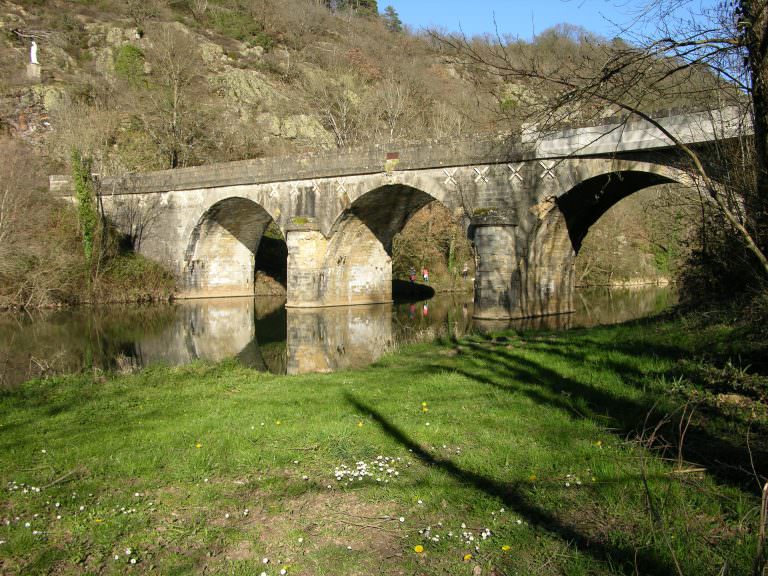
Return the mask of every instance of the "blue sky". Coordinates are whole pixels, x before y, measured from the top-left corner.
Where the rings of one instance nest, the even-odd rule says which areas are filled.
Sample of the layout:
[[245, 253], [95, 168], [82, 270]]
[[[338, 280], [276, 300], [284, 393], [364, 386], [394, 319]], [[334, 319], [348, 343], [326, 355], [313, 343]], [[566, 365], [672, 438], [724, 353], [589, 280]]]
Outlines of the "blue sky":
[[[468, 36], [494, 31], [494, 13], [499, 32], [526, 39], [532, 39], [534, 29], [536, 34], [556, 24], [566, 22], [583, 26], [593, 32], [609, 37], [617, 35], [617, 24], [627, 24], [631, 19], [634, 11], [643, 6], [647, 0], [378, 0], [380, 12], [389, 4], [395, 8], [403, 22], [415, 29], [437, 26], [452, 31], [457, 31], [461, 28]], [[695, 0], [690, 3], [696, 8], [700, 4], [712, 7], [718, 0]]]

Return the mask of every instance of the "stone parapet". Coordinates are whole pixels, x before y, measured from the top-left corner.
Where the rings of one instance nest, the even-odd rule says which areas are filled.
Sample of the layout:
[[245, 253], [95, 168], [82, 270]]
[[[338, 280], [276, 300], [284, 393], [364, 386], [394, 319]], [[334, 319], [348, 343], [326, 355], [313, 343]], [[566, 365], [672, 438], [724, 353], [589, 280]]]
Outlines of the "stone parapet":
[[[524, 151], [517, 139], [492, 141], [454, 141], [446, 143], [375, 146], [363, 149], [342, 151], [311, 153], [287, 157], [272, 157], [126, 175], [121, 177], [105, 177], [100, 180], [102, 194], [138, 194], [253, 184], [261, 184], [390, 172], [395, 168], [400, 171], [494, 163], [501, 163], [521, 158]], [[72, 192], [72, 178], [65, 175], [52, 175], [49, 180], [50, 191], [56, 196], [69, 196]], [[392, 156], [397, 156], [394, 166]]]
[[[513, 163], [539, 159], [572, 157], [674, 147], [673, 143], [653, 125], [644, 120], [613, 123], [609, 120], [599, 126], [571, 128], [542, 133], [530, 126], [519, 136], [486, 140], [453, 140], [449, 142], [410, 144], [393, 144], [341, 151], [326, 151], [285, 157], [263, 158], [103, 178], [99, 183], [103, 194], [138, 194], [284, 182], [348, 176], [453, 167]], [[739, 136], [742, 118], [733, 108], [720, 110], [667, 116], [658, 119], [658, 123], [688, 144]], [[49, 189], [56, 196], [69, 196], [72, 192], [72, 179], [65, 175], [50, 176]]]

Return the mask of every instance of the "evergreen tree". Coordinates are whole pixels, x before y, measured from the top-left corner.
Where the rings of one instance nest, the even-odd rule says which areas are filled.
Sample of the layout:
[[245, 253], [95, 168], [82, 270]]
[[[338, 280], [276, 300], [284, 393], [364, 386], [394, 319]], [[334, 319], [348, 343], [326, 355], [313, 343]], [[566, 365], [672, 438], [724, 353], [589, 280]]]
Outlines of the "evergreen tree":
[[341, 11], [350, 10], [356, 15], [361, 16], [378, 16], [378, 7], [377, 0], [336, 0], [332, 3], [335, 5], [335, 10], [341, 12]]
[[403, 24], [399, 17], [398, 13], [393, 6], [389, 5], [384, 9], [383, 18], [385, 25], [389, 31], [395, 33], [399, 33], [403, 31]]

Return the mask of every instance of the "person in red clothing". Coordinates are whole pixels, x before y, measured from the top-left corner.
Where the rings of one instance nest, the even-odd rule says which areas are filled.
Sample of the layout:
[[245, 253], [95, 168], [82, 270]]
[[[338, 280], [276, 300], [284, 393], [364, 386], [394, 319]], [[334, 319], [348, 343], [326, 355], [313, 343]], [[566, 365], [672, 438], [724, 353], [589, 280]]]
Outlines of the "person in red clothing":
[[423, 281], [424, 279], [425, 284], [428, 284], [429, 282], [429, 273], [427, 267], [425, 266], [422, 271]]

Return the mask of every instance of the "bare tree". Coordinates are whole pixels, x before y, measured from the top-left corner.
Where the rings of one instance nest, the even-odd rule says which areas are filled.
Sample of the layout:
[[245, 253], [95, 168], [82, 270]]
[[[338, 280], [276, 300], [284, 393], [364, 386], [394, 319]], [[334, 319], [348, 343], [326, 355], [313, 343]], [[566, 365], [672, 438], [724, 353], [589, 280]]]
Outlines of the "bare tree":
[[377, 97], [379, 105], [380, 116], [386, 127], [389, 142], [393, 142], [403, 129], [404, 124], [408, 122], [409, 117], [413, 115], [413, 105], [410, 87], [408, 83], [391, 76], [380, 83], [377, 89]]
[[203, 20], [205, 18], [208, 8], [208, 0], [193, 0], [190, 4], [190, 8], [195, 19], [199, 21]]
[[304, 90], [307, 98], [320, 115], [324, 127], [333, 133], [335, 138], [337, 147], [342, 148], [352, 145], [359, 140], [365, 117], [363, 101], [366, 96], [365, 88], [353, 73], [340, 73], [334, 78], [328, 78], [315, 75], [308, 78], [304, 84]]
[[101, 175], [113, 174], [118, 168], [111, 157], [111, 146], [120, 130], [120, 114], [112, 108], [98, 102], [88, 103], [76, 100], [67, 102], [53, 110], [51, 114], [56, 127], [48, 144], [50, 155], [62, 162], [69, 162], [72, 150], [77, 149], [83, 156], [92, 159], [94, 171]]
[[127, 240], [132, 250], [139, 252], [143, 241], [151, 231], [160, 215], [162, 208], [159, 200], [159, 196], [155, 195], [148, 199], [143, 199], [138, 195], [128, 195], [115, 200], [116, 203], [114, 221]]
[[172, 26], [162, 26], [151, 30], [150, 37], [153, 46], [147, 51], [147, 59], [151, 66], [151, 88], [146, 94], [147, 102], [137, 110], [147, 132], [165, 158], [168, 167], [174, 168], [186, 165], [191, 161], [195, 147], [205, 138], [205, 114], [198, 97], [204, 90], [201, 73], [204, 68], [197, 44], [192, 34]]
[[436, 101], [433, 106], [430, 117], [430, 130], [432, 137], [438, 140], [446, 140], [450, 138], [459, 138], [463, 136], [466, 128], [467, 121], [465, 116], [459, 111], [444, 102]]
[[22, 151], [19, 146], [7, 140], [1, 140], [0, 145], [0, 155], [5, 159], [2, 179], [0, 179], [0, 263], [7, 260], [14, 250], [15, 240], [14, 236], [18, 235], [18, 227], [25, 214], [28, 207], [31, 202], [30, 192], [20, 185], [20, 180], [27, 171]]
[[144, 0], [126, 0], [124, 8], [140, 35], [143, 35], [146, 26], [148, 22], [158, 17], [161, 9], [165, 4], [164, 0], [154, 0], [150, 1]]
[[46, 172], [31, 149], [18, 142], [2, 139], [0, 143], [0, 157], [4, 158], [0, 171], [0, 306], [37, 307], [59, 301], [62, 294], [77, 294], [82, 281], [82, 251], [78, 249], [76, 234], [76, 221], [72, 210], [58, 204], [48, 195], [39, 191], [44, 184], [40, 177]]
[[[629, 41], [582, 38], [578, 49], [563, 51], [555, 58], [543, 59], [525, 43], [502, 38], [498, 33], [491, 42], [479, 43], [462, 36], [437, 36], [443, 45], [456, 52], [476, 75], [491, 83], [500, 95], [509, 84], [521, 83], [538, 94], [537, 120], [548, 128], [566, 121], [589, 120], [619, 113], [626, 119], [639, 117], [661, 131], [684, 155], [706, 194], [757, 261], [764, 275], [768, 275], [768, 118], [768, 10], [766, 0], [730, 0], [702, 13], [694, 20], [675, 20], [674, 13], [685, 8], [692, 13], [699, 3], [692, 0], [651, 0], [635, 15], [634, 26], [622, 31]], [[652, 110], [673, 98], [698, 108], [740, 105], [751, 129], [742, 131], [741, 146], [754, 161], [752, 175], [740, 180], [751, 183], [747, 188], [735, 191], [722, 185], [723, 179], [714, 177], [712, 165], [706, 163], [701, 153], [685, 143], [653, 117]], [[732, 170], [748, 169], [751, 164], [742, 155], [732, 159]], [[657, 24], [653, 34], [647, 35], [633, 32], [652, 22]], [[500, 108], [504, 112], [506, 101], [499, 97]], [[744, 206], [743, 214], [734, 206]]]

